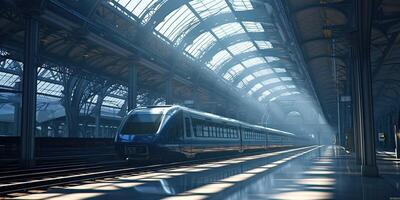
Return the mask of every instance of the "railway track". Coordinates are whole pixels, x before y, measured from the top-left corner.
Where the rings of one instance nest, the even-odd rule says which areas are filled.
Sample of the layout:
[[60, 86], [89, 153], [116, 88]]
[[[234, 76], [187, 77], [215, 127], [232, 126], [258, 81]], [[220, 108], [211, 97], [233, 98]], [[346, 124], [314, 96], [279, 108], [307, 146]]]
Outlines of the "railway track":
[[[207, 162], [216, 161], [260, 154], [260, 152], [250, 152], [252, 153], [239, 154], [226, 156], [222, 156], [211, 158], [191, 160], [162, 164], [150, 164], [139, 166], [128, 166], [127, 163], [122, 161], [118, 162], [112, 162], [94, 165], [78, 165], [62, 167], [57, 167], [37, 169], [22, 171], [17, 170], [11, 173], [0, 173], [0, 196], [6, 196], [12, 193], [25, 192], [35, 189], [45, 189], [53, 186], [64, 185], [86, 181], [107, 178], [111, 178], [123, 175], [128, 175], [133, 173], [137, 173], [157, 170], [174, 167], [180, 167]], [[277, 149], [270, 152], [280, 153], [276, 155], [283, 155], [280, 152], [288, 153], [311, 149], [316, 146], [307, 146], [309, 147], [294, 148], [287, 150]]]

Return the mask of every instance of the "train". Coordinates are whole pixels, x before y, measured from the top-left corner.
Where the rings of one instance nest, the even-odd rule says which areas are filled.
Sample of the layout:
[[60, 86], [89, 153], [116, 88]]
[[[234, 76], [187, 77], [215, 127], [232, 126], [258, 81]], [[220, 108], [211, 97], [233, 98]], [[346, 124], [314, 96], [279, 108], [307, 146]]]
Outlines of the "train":
[[179, 158], [187, 159], [194, 158], [200, 155], [212, 155], [213, 153], [236, 152], [240, 153], [252, 150], [265, 150], [278, 147], [304, 146], [313, 143], [309, 139], [296, 136], [295, 134], [283, 131], [250, 124], [237, 120], [216, 115], [177, 105], [165, 105], [163, 106], [146, 106], [137, 108], [129, 112], [122, 120], [115, 137], [115, 144], [118, 155], [129, 160], [169, 160], [172, 158], [180, 159]]

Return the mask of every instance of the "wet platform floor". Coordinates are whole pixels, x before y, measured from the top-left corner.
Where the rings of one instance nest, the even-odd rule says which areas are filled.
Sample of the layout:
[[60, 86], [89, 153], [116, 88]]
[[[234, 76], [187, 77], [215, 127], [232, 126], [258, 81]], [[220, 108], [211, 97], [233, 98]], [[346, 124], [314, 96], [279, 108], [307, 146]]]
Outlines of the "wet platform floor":
[[203, 199], [227, 199], [231, 200], [260, 199], [400, 199], [400, 169], [398, 165], [400, 161], [396, 159], [389, 152], [380, 152], [378, 158], [381, 174], [380, 178], [365, 178], [360, 175], [360, 166], [356, 165], [352, 156], [338, 146], [315, 146], [314, 147], [248, 156], [221, 161], [161, 170], [147, 173], [123, 176], [116, 179], [102, 180], [61, 188], [52, 188], [44, 193], [18, 197], [18, 199], [54, 199], [71, 200], [79, 199], [102, 200], [137, 199], [186, 199], [190, 200]]

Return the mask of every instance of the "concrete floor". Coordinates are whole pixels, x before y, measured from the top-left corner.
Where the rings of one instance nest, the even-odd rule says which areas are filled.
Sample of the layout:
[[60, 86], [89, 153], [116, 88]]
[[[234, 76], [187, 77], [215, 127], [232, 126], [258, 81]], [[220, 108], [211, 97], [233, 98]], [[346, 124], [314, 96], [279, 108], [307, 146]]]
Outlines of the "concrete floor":
[[249, 156], [217, 162], [213, 162], [185, 167], [162, 170], [148, 173], [126, 176], [115, 179], [100, 181], [62, 188], [53, 188], [44, 193], [18, 197], [18, 199], [67, 199], [72, 200], [79, 199], [102, 200], [137, 199], [187, 199], [191, 200], [202, 199], [226, 199], [230, 200], [259, 199], [400, 199], [400, 169], [398, 165], [400, 161], [394, 158], [390, 152], [379, 152], [379, 161], [381, 174], [380, 178], [367, 178], [360, 176], [359, 169], [350, 155], [341, 148], [336, 146], [321, 146], [301, 151], [280, 153], [267, 153], [255, 156]]

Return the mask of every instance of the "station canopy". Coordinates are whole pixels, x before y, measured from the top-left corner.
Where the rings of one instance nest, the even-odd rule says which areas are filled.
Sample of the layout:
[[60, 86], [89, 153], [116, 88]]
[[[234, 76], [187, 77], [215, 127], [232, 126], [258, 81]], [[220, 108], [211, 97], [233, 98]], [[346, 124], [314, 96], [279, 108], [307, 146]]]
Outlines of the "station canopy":
[[191, 1], [177, 0], [110, 0], [110, 4], [133, 17], [132, 18], [147, 29], [152, 31], [157, 37], [177, 49], [189, 58], [199, 62], [219, 75], [226, 81], [261, 102], [273, 101], [280, 97], [301, 94], [305, 92], [294, 83], [294, 79], [285, 67], [292, 64], [288, 61], [288, 55], [281, 40], [276, 39], [272, 42], [271, 38], [276, 38], [277, 32], [276, 24], [271, 23], [271, 16], [264, 5], [250, 0], [195, 0]]

